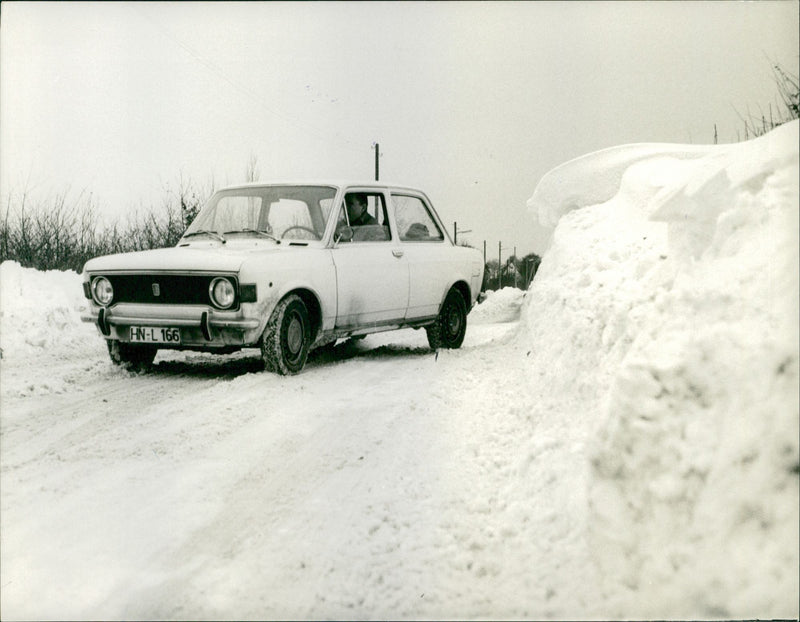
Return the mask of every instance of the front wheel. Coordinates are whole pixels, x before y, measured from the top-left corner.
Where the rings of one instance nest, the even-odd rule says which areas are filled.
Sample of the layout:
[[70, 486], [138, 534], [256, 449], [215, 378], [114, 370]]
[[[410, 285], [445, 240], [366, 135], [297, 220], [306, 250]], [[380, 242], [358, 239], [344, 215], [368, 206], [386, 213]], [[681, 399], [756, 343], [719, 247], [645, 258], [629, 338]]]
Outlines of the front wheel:
[[427, 336], [430, 347], [435, 350], [440, 348], [455, 349], [459, 348], [462, 344], [465, 336], [467, 320], [467, 312], [465, 300], [456, 289], [451, 289], [448, 293], [442, 306], [441, 310], [434, 323], [426, 327]]
[[145, 370], [151, 366], [157, 353], [157, 348], [145, 345], [133, 345], [115, 340], [107, 340], [106, 342], [110, 358], [114, 364], [125, 367], [130, 370], [137, 371]]
[[300, 372], [304, 366], [308, 355], [311, 339], [311, 333], [309, 315], [305, 304], [299, 296], [293, 294], [280, 301], [273, 312], [263, 333], [261, 345], [262, 356], [266, 370], [285, 375], [291, 375]]

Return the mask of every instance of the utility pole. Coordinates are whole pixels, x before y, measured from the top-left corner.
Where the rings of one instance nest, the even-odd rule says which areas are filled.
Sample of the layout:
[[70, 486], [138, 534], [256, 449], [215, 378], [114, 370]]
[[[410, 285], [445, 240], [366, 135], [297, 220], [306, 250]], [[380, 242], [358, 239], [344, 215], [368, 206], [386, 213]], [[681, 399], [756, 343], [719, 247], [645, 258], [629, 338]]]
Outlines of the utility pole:
[[502, 287], [502, 265], [501, 261], [502, 243], [498, 241], [498, 292]]
[[485, 290], [487, 283], [486, 267], [487, 259], [487, 244], [485, 239], [483, 242], [483, 258], [484, 276], [483, 280], [481, 284], [481, 293], [485, 292]]
[[375, 180], [378, 181], [379, 179], [379, 143], [376, 142], [374, 146], [375, 150]]

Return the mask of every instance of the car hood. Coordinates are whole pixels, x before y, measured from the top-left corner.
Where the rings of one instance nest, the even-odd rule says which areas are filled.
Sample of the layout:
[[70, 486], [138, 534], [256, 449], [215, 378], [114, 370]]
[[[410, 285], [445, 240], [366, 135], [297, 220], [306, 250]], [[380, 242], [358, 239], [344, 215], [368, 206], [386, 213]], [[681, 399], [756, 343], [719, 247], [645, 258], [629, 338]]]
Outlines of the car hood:
[[211, 243], [124, 253], [98, 257], [87, 262], [83, 268], [87, 272], [122, 271], [193, 271], [197, 272], [208, 271], [237, 272], [244, 260], [255, 253], [262, 254], [270, 254], [288, 251], [291, 247], [284, 245], [278, 246], [273, 242], [265, 240], [241, 244], [235, 242], [226, 244]]

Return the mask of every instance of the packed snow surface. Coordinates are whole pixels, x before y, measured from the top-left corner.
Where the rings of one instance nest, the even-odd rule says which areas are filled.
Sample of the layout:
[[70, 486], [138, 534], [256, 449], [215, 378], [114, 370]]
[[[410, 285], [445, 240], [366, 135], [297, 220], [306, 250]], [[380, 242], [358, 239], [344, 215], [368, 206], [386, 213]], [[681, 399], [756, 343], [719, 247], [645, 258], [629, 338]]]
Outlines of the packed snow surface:
[[37, 272], [8, 261], [0, 266], [0, 586], [2, 619], [195, 618], [503, 618], [798, 618], [800, 354], [798, 350], [798, 122], [750, 142], [724, 146], [634, 145], [605, 150], [562, 165], [542, 179], [528, 206], [555, 231], [530, 290], [493, 291], [469, 315], [467, 338], [461, 350], [430, 352], [422, 330], [378, 334], [312, 357], [302, 375], [286, 378], [260, 372], [255, 351], [227, 357], [171, 352], [159, 354], [153, 372], [135, 375], [112, 366], [94, 327], [80, 323], [81, 281], [77, 273]]

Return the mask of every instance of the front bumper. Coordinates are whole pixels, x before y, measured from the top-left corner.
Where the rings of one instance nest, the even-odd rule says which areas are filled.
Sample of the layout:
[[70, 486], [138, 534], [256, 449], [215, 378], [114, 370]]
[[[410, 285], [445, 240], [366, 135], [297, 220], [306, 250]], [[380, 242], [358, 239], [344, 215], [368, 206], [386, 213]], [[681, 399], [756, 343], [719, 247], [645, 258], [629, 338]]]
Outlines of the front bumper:
[[202, 306], [158, 305], [127, 303], [120, 303], [107, 308], [93, 305], [88, 313], [81, 315], [81, 321], [94, 323], [104, 337], [126, 342], [130, 340], [130, 326], [174, 328], [180, 328], [181, 340], [180, 346], [159, 343], [159, 347], [199, 346], [204, 347], [244, 346], [258, 341], [259, 319], [244, 317], [241, 311], [221, 311]]

